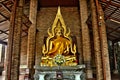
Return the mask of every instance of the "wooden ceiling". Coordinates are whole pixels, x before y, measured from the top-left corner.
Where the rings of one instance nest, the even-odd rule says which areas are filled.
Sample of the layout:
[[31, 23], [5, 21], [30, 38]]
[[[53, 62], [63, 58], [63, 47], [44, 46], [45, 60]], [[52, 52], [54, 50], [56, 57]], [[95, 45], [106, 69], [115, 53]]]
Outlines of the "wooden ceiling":
[[[7, 44], [9, 31], [10, 21], [10, 17], [12, 9], [12, 8], [14, 1], [15, 0], [4, 0], [0, 1], [0, 43], [5, 44]], [[29, 20], [27, 19], [29, 19], [27, 14], [24, 13], [23, 18], [23, 22], [22, 33], [22, 37], [27, 36], [28, 32], [29, 25], [31, 24]], [[24, 8], [26, 9], [26, 5]]]
[[[103, 11], [104, 9], [105, 18], [107, 29], [107, 31], [108, 39], [115, 42], [120, 41], [120, 0], [99, 0], [99, 1], [102, 5]], [[9, 31], [10, 21], [10, 16], [12, 9], [12, 5], [13, 7], [14, 0], [0, 0], [0, 43], [8, 44], [7, 43]], [[70, 7], [79, 7], [79, 0], [37, 0], [39, 1], [38, 3], [39, 7], [55, 7], [59, 6]], [[22, 34], [23, 38], [25, 36], [27, 36], [27, 32], [30, 24], [28, 18], [28, 14], [24, 13], [23, 18], [24, 18], [22, 30]], [[29, 10], [29, 1], [31, 0], [25, 0], [25, 7], [24, 7], [25, 9], [23, 10]]]
[[39, 5], [43, 7], [56, 7], [61, 6], [68, 7], [72, 6], [72, 7], [80, 5], [78, 4], [79, 2], [79, 0], [39, 0]]
[[104, 11], [106, 24], [107, 30], [108, 39], [115, 42], [120, 41], [120, 0], [100, 0], [100, 2], [102, 5], [102, 7]]

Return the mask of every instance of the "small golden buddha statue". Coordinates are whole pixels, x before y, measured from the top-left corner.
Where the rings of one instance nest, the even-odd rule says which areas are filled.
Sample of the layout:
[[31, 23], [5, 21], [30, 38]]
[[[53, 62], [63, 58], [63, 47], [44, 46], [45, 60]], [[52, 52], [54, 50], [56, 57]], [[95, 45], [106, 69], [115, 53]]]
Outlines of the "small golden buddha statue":
[[76, 45], [72, 43], [72, 40], [70, 36], [69, 38], [70, 30], [69, 30], [67, 34], [66, 29], [66, 27], [63, 20], [62, 16], [60, 12], [60, 9], [58, 9], [58, 12], [54, 21], [52, 28], [52, 34], [49, 30], [51, 29], [48, 29], [48, 32], [49, 36], [46, 41], [46, 44], [43, 45], [42, 51], [43, 55], [41, 59], [42, 59], [41, 62], [41, 66], [55, 66], [57, 65], [53, 62], [55, 61], [53, 60], [56, 55], [59, 54], [63, 55], [65, 58], [65, 63], [62, 65], [67, 66], [73, 66], [77, 65], [76, 54]]

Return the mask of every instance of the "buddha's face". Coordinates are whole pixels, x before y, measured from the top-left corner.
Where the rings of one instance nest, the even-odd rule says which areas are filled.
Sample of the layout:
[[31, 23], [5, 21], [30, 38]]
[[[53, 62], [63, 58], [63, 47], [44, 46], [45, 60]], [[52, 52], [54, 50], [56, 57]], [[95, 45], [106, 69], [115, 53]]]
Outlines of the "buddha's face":
[[56, 36], [60, 36], [64, 34], [61, 33], [63, 33], [63, 29], [61, 28], [56, 28], [55, 30], [55, 34]]

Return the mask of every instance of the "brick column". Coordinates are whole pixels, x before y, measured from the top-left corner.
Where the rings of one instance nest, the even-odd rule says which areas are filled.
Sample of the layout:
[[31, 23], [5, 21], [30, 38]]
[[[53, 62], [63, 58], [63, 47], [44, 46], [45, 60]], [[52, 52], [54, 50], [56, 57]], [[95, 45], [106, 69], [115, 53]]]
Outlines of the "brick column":
[[6, 60], [6, 64], [7, 68], [6, 71], [6, 75], [5, 80], [11, 80], [11, 70], [12, 56], [12, 49], [13, 41], [13, 37], [14, 31], [13, 33], [14, 29], [13, 31], [14, 28], [15, 16], [14, 17], [16, 10], [16, 1], [15, 1], [13, 6], [12, 9], [10, 21], [9, 33], [8, 42], [7, 53]]
[[103, 80], [102, 66], [101, 56], [100, 45], [100, 40], [98, 26], [97, 17], [95, 4], [94, 0], [90, 0], [91, 7], [91, 11], [92, 23], [93, 34], [94, 46], [95, 59], [96, 65], [96, 74], [97, 80]]
[[28, 45], [27, 52], [27, 56], [28, 58], [27, 61], [28, 59], [27, 63], [29, 70], [29, 78], [32, 79], [33, 79], [34, 72], [35, 60], [35, 42], [36, 38], [35, 40], [36, 36], [36, 23], [37, 9], [37, 0], [31, 0], [30, 3], [30, 13], [29, 18], [32, 23], [32, 24], [29, 29], [28, 32], [28, 42], [27, 47]]
[[116, 51], [116, 47], [117, 47], [113, 41], [112, 44], [112, 52], [113, 56], [114, 68], [113, 72], [114, 74], [118, 74], [117, 64], [117, 60]]
[[5, 56], [5, 46], [6, 45], [2, 44], [2, 48], [1, 57], [1, 64], [2, 62], [4, 66]]
[[15, 0], [14, 3], [12, 14], [10, 22], [11, 20], [11, 22], [9, 30], [10, 31], [9, 33], [8, 48], [7, 59], [8, 61], [7, 60], [8, 65], [7, 63], [8, 68], [7, 69], [7, 73], [6, 80], [19, 80], [19, 72], [20, 58], [20, 48], [21, 34], [22, 20], [23, 8], [23, 4], [24, 0]]
[[106, 27], [104, 19], [104, 13], [101, 6], [98, 2], [98, 0], [96, 0], [97, 9], [98, 13], [98, 19], [99, 27], [100, 37], [101, 45], [102, 57], [103, 71], [104, 76], [104, 80], [111, 80], [110, 68], [109, 59], [108, 49], [108, 45], [106, 31]]
[[86, 68], [87, 78], [93, 78], [91, 66], [91, 50], [90, 39], [89, 30], [88, 26], [86, 22], [88, 18], [87, 2], [86, 0], [79, 0], [80, 4], [80, 13], [81, 23], [82, 37], [82, 48], [84, 60], [85, 65], [86, 63]]

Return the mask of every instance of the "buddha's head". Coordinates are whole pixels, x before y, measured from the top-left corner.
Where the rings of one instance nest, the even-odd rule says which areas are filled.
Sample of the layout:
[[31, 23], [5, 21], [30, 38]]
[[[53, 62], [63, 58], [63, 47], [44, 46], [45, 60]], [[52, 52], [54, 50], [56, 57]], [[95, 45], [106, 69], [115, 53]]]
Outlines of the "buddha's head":
[[63, 35], [64, 30], [60, 22], [58, 20], [58, 22], [54, 30], [56, 36], [59, 36]]

